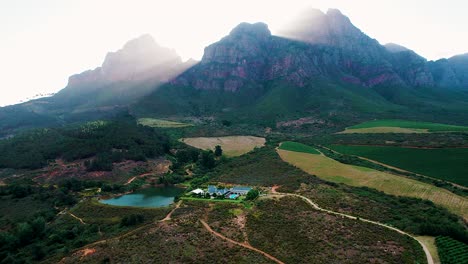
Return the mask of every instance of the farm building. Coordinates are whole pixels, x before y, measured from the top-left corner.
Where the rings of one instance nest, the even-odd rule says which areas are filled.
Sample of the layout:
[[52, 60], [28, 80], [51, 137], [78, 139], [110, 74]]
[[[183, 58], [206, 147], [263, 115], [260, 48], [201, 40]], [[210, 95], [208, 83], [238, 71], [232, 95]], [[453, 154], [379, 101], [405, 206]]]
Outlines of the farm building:
[[224, 195], [229, 192], [229, 189], [223, 188], [225, 189], [219, 189], [215, 186], [213, 185], [209, 185], [208, 188], [208, 192], [210, 195], [214, 195], [215, 194], [219, 196], [222, 195]]
[[199, 195], [201, 194], [202, 196], [205, 192], [201, 189], [194, 189], [196, 190], [192, 190], [191, 193]]
[[236, 186], [230, 189], [230, 193], [236, 194], [239, 195], [245, 195], [251, 190], [253, 189], [250, 187]]

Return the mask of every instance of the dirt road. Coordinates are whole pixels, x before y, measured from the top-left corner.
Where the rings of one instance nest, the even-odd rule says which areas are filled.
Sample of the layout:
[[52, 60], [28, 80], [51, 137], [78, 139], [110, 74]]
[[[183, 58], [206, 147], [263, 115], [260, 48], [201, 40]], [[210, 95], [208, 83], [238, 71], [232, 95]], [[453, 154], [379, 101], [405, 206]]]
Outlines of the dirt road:
[[397, 232], [401, 234], [406, 235], [416, 240], [422, 247], [425, 253], [428, 264], [434, 264], [434, 262], [429, 250], [424, 243], [423, 243], [414, 236], [399, 229], [394, 227], [390, 226], [374, 221], [366, 219], [360, 218], [354, 216], [333, 211], [325, 209], [324, 209], [320, 207], [310, 199], [301, 195], [295, 194], [285, 193], [281, 193], [275, 192], [275, 195], [288, 196], [292, 196], [300, 198], [311, 205], [314, 209], [332, 214], [337, 215], [351, 219], [366, 222], [371, 224], [378, 225]]
[[210, 226], [204, 221], [200, 219], [200, 221], [207, 231], [220, 238], [231, 243], [245, 248], [256, 252], [261, 254], [271, 260], [275, 262], [280, 264], [284, 264], [285, 263], [281, 261], [267, 253], [263, 251], [253, 247], [250, 245], [245, 243], [241, 243], [233, 240], [222, 235], [222, 234], [215, 232], [217, 231], [212, 230]]

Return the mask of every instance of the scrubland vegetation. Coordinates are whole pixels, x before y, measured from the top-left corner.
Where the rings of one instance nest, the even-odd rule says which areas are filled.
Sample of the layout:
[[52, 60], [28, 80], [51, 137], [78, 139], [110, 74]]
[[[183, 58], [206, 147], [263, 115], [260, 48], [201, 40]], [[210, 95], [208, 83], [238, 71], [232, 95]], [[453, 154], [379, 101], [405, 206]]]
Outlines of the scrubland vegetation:
[[312, 210], [310, 206], [298, 198], [287, 197], [276, 200], [263, 200], [259, 201], [254, 211], [248, 215], [246, 227], [250, 243], [254, 246], [266, 251], [287, 263], [321, 263], [336, 262], [367, 263], [371, 261], [393, 263], [426, 263], [425, 255], [417, 242], [408, 237], [381, 227]]

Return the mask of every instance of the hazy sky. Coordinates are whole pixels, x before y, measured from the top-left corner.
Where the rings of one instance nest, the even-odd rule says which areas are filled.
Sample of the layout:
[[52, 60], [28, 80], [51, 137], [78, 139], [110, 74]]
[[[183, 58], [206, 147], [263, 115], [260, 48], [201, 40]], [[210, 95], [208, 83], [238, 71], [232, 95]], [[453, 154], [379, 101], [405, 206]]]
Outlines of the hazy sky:
[[273, 33], [302, 9], [309, 7], [315, 7], [325, 11], [329, 8], [339, 8], [360, 29], [383, 44], [393, 42], [409, 47], [428, 59], [436, 59], [468, 52], [468, 36], [466, 27], [468, 23], [468, 1], [464, 0], [310, 0], [267, 1], [243, 0], [228, 1], [218, 0], [168, 0], [164, 1], [148, 0], [0, 0], [0, 86], [0, 106], [14, 103], [39, 93], [55, 92], [64, 88], [70, 75], [100, 66], [107, 52], [117, 50], [127, 41], [146, 33], [151, 34], [159, 44], [176, 49], [184, 59], [193, 58], [200, 59], [205, 46], [220, 39], [240, 22], [266, 22]]

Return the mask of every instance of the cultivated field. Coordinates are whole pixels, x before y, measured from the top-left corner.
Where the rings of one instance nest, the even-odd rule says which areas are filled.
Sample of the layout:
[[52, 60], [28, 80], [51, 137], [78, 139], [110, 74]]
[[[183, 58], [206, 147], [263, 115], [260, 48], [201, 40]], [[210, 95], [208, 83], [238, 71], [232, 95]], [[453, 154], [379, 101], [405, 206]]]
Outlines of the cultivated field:
[[223, 154], [230, 157], [239, 156], [248, 152], [252, 150], [256, 147], [260, 147], [264, 146], [265, 142], [265, 138], [250, 136], [227, 136], [225, 137], [206, 137], [184, 138], [180, 139], [180, 141], [197, 148], [207, 150], [205, 149], [209, 149], [214, 150], [215, 146], [220, 145], [223, 151]]
[[421, 122], [400, 120], [374, 120], [376, 121], [371, 121], [360, 124], [347, 128], [339, 133], [420, 133], [443, 132], [463, 132], [468, 131], [468, 126], [461, 126], [442, 124], [425, 122]]
[[183, 123], [166, 120], [150, 118], [139, 118], [137, 122], [138, 122], [138, 124], [151, 127], [166, 128], [175, 128], [191, 126], [193, 125], [187, 123]]
[[333, 145], [329, 148], [344, 154], [360, 156], [396, 167], [405, 170], [456, 183], [461, 185], [468, 186], [468, 148], [451, 148], [429, 149], [377, 146], [357, 146]]
[[314, 154], [321, 154], [316, 149], [310, 146], [303, 144], [295, 142], [288, 141], [286, 142], [282, 142], [279, 148], [279, 149], [292, 151], [299, 152]]
[[448, 237], [442, 236], [436, 237], [436, 243], [439, 250], [440, 259], [443, 264], [464, 264], [468, 263], [468, 245], [461, 242]]
[[321, 155], [296, 152], [281, 150], [277, 150], [283, 160], [307, 172], [325, 180], [337, 183], [342, 183], [353, 186], [365, 186], [379, 190], [389, 194], [401, 196], [413, 197], [430, 200], [436, 204], [443, 206], [467, 220], [468, 218], [468, 199], [456, 195], [444, 189], [439, 188], [429, 184], [406, 178], [386, 173], [363, 167], [347, 165]]

